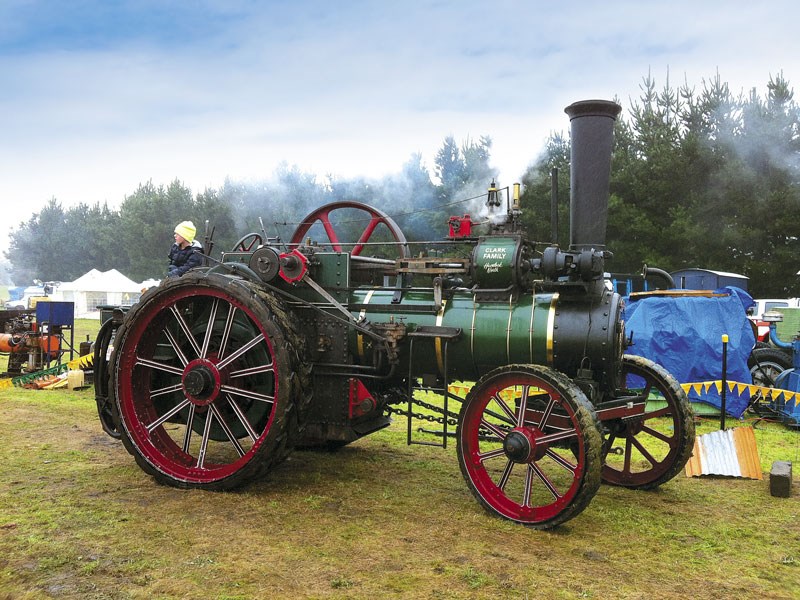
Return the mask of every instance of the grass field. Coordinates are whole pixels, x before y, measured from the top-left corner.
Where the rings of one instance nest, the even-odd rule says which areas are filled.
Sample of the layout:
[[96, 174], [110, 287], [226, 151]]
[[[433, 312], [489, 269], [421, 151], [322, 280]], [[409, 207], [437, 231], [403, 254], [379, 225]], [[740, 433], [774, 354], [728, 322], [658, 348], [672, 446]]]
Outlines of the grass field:
[[[399, 420], [389, 428], [335, 452], [297, 451], [265, 479], [236, 492], [183, 491], [158, 485], [137, 467], [122, 445], [102, 433], [94, 410], [93, 389], [39, 391], [11, 388], [0, 393], [0, 598], [689, 598], [796, 598], [800, 583], [800, 502], [796, 483], [791, 498], [775, 498], [769, 495], [768, 475], [764, 480], [679, 476], [655, 492], [636, 492], [604, 485], [583, 514], [548, 533], [532, 530], [489, 516], [472, 497], [460, 475], [453, 444], [447, 450], [405, 445], [405, 421]], [[767, 473], [773, 460], [800, 462], [800, 434], [781, 425], [761, 423], [755, 428], [762, 468]], [[698, 433], [716, 430], [717, 421], [702, 421]]]

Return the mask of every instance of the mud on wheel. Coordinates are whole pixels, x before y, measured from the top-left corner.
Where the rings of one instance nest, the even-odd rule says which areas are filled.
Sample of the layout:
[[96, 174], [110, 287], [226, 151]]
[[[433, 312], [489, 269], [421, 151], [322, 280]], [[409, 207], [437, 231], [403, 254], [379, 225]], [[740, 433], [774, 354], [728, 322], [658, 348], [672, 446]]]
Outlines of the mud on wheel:
[[122, 440], [141, 468], [161, 482], [178, 487], [229, 489], [259, 476], [287, 456], [300, 433], [302, 405], [306, 404], [304, 376], [291, 319], [276, 299], [243, 280], [216, 273], [196, 272], [171, 280], [147, 292], [130, 312], [117, 333], [110, 388], [120, 420]]
[[622, 365], [622, 381], [627, 393], [635, 394], [647, 400], [644, 414], [630, 419], [603, 422], [605, 434], [605, 462], [602, 472], [603, 482], [638, 489], [652, 489], [668, 481], [682, 471], [693, 450], [695, 437], [694, 417], [687, 397], [680, 385], [664, 368], [651, 360], [636, 355], [624, 355]]
[[588, 505], [600, 486], [602, 440], [596, 415], [593, 408], [581, 390], [566, 376], [548, 367], [529, 365], [511, 365], [493, 370], [478, 381], [466, 398], [459, 417], [457, 440], [458, 458], [462, 473], [473, 494], [488, 511], [518, 523], [538, 529], [551, 528], [577, 515]]

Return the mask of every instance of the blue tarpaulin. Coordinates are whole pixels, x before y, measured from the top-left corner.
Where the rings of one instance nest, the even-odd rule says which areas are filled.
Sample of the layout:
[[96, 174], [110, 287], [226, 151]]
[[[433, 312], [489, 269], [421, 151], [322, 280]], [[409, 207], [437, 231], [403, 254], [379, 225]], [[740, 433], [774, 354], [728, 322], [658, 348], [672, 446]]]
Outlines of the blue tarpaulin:
[[[747, 362], [755, 342], [755, 336], [745, 311], [754, 301], [745, 291], [735, 287], [724, 287], [707, 296], [689, 294], [683, 295], [681, 290], [668, 291], [661, 295], [651, 295], [626, 298], [623, 314], [627, 336], [633, 335], [633, 344], [625, 352], [648, 358], [663, 366], [682, 384], [722, 380], [723, 333], [728, 335], [727, 356], [727, 380], [750, 384], [751, 377]], [[731, 392], [726, 399], [726, 412], [737, 418], [741, 417], [748, 404], [748, 398]], [[720, 397], [689, 390], [689, 400], [705, 402], [721, 408]]]

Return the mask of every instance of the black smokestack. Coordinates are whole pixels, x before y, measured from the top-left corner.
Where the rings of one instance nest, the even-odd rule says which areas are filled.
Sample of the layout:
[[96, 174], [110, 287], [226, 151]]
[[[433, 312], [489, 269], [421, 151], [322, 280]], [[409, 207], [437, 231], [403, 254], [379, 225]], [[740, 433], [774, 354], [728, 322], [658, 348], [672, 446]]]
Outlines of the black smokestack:
[[605, 245], [609, 196], [610, 170], [614, 123], [622, 107], [614, 102], [602, 100], [586, 100], [573, 103], [565, 108], [571, 123], [570, 220], [570, 249], [598, 248]]

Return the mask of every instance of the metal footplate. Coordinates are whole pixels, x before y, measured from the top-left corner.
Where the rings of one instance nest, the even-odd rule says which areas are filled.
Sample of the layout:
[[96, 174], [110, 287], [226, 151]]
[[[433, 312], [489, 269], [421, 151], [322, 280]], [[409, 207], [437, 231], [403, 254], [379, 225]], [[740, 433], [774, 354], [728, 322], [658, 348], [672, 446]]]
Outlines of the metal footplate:
[[[448, 374], [448, 343], [461, 335], [462, 328], [442, 326], [420, 326], [406, 336], [410, 338], [409, 349], [408, 398], [407, 425], [407, 444], [425, 445], [446, 448], [448, 435], [448, 401], [450, 380]], [[415, 390], [433, 392], [442, 396], [444, 404], [443, 411], [445, 417], [442, 421], [442, 428], [441, 433], [435, 431], [435, 435], [441, 435], [441, 442], [436, 442], [417, 440], [412, 439], [412, 408]], [[420, 383], [412, 371], [414, 360], [414, 347], [417, 340], [423, 341], [428, 340], [435, 344], [437, 352], [441, 349], [441, 365], [442, 381], [441, 385], [437, 385], [439, 380], [428, 385], [426, 381], [429, 377], [424, 376], [420, 378]]]

